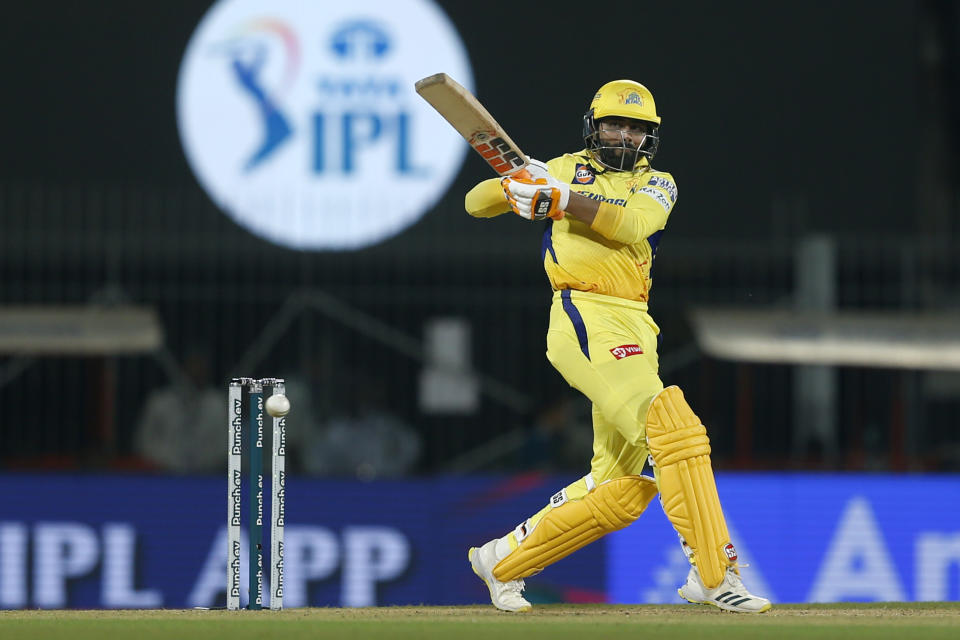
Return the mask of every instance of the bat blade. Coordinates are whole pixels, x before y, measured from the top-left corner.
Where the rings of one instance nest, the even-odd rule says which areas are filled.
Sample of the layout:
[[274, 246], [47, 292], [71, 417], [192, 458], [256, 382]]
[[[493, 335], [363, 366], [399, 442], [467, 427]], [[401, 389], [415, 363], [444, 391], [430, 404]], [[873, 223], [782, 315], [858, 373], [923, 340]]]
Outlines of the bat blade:
[[500, 176], [514, 175], [524, 170], [529, 161], [526, 156], [485, 108], [468, 90], [444, 73], [439, 73], [423, 78], [415, 83], [415, 90], [462, 135], [461, 136], [477, 151]]

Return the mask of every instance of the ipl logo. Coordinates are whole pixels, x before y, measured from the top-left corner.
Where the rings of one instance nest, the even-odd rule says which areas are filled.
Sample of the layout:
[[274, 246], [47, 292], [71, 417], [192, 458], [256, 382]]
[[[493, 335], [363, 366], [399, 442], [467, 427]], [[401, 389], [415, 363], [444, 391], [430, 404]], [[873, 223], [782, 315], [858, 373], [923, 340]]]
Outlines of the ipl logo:
[[280, 245], [300, 249], [356, 249], [385, 240], [414, 223], [439, 200], [455, 178], [467, 150], [461, 139], [413, 90], [415, 80], [435, 72], [435, 60], [443, 60], [447, 71], [470, 89], [473, 79], [464, 46], [449, 20], [432, 0], [360, 0], [339, 4], [279, 0], [266, 4], [258, 0], [218, 0], [200, 22], [184, 54], [178, 82], [177, 111], [181, 139], [188, 162], [201, 185], [224, 212], [253, 233]]
[[255, 35], [259, 32], [276, 35], [282, 41], [285, 59], [285, 75], [288, 80], [295, 78], [300, 56], [298, 39], [288, 26], [276, 20], [260, 20], [252, 23], [244, 29], [251, 37], [241, 37], [226, 46], [226, 54], [229, 58], [229, 67], [238, 85], [249, 97], [254, 104], [263, 124], [263, 140], [244, 165], [244, 171], [251, 171], [292, 136], [292, 128], [288, 118], [282, 112], [275, 98], [264, 84], [263, 75], [269, 50]]

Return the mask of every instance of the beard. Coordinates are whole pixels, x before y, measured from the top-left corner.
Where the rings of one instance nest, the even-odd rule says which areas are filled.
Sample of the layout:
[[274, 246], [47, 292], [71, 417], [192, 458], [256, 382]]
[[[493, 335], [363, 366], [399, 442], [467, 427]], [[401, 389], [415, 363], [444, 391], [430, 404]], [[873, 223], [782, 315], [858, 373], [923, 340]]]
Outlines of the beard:
[[611, 146], [609, 147], [600, 147], [598, 153], [602, 162], [608, 166], [616, 170], [632, 170], [639, 159], [638, 149], [636, 147]]

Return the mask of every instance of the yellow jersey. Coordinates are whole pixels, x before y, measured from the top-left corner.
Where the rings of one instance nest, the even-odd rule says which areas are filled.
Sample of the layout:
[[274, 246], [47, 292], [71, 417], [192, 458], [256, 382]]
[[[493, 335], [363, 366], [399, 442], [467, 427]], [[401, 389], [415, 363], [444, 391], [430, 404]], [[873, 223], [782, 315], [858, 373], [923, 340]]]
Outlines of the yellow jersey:
[[[634, 172], [617, 172], [605, 170], [593, 163], [588, 152], [585, 150], [553, 159], [546, 163], [550, 174], [560, 180], [571, 184], [571, 191], [602, 202], [592, 225], [588, 225], [568, 215], [558, 221], [548, 220], [541, 247], [544, 268], [553, 289], [585, 291], [640, 302], [645, 310], [652, 284], [651, 272], [659, 240], [677, 198], [676, 181], [669, 173], [653, 170], [645, 158]], [[491, 217], [511, 211], [497, 178], [479, 184], [467, 194], [465, 205], [469, 214], [477, 217]]]

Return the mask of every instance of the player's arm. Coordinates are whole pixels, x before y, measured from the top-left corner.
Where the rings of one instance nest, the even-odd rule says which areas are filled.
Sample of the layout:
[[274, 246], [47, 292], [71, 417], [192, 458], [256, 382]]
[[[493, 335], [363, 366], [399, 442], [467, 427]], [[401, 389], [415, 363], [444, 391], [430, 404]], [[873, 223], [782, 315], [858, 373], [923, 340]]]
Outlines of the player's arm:
[[588, 198], [575, 192], [570, 192], [569, 201], [564, 211], [569, 215], [591, 226], [602, 204], [608, 204]]
[[593, 230], [608, 239], [627, 244], [634, 244], [648, 237], [665, 226], [669, 213], [669, 208], [664, 208], [658, 203], [645, 203], [633, 204], [629, 207], [606, 203], [598, 203], [595, 214], [588, 223]]
[[481, 218], [490, 218], [512, 211], [502, 188], [498, 177], [480, 182], [465, 195], [465, 209], [471, 216]]
[[[465, 198], [465, 209], [472, 217], [485, 218], [494, 217], [511, 211], [511, 205], [504, 192], [500, 179], [494, 178], [479, 183], [468, 192]], [[572, 192], [569, 195], [569, 200], [564, 211], [589, 225], [591, 225], [602, 203]], [[610, 205], [615, 208], [624, 208]]]
[[[650, 182], [639, 189], [627, 207], [596, 201], [573, 193], [570, 199], [572, 206], [568, 205], [566, 213], [582, 221], [606, 238], [627, 244], [634, 244], [648, 237], [665, 226], [668, 217], [674, 205], [677, 195], [675, 183], [669, 174], [651, 177]], [[573, 195], [579, 196], [575, 202]]]
[[[465, 198], [465, 208], [471, 216], [483, 218], [494, 217], [513, 210], [510, 200], [500, 179], [495, 178], [481, 182], [468, 192]], [[543, 180], [551, 177], [548, 169], [548, 165], [538, 160], [530, 158], [529, 163], [525, 166], [526, 176], [530, 181]]]

